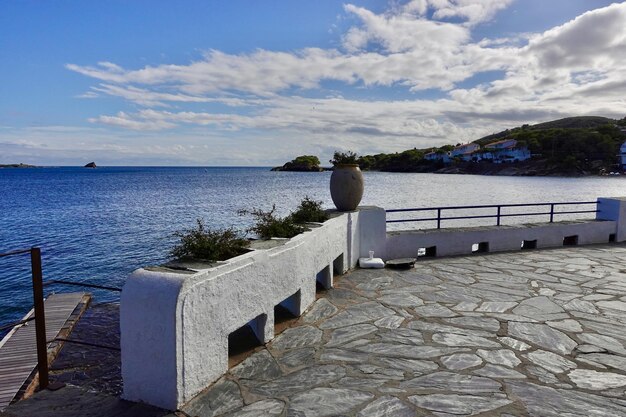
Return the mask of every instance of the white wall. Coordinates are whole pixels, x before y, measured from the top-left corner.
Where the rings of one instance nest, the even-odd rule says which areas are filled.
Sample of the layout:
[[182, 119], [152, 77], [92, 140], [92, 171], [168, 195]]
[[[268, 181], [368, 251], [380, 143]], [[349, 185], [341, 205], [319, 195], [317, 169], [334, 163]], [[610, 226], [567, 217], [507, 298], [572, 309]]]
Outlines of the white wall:
[[611, 234], [616, 234], [616, 241], [626, 241], [626, 198], [608, 199], [599, 199], [597, 221], [564, 222], [526, 226], [510, 226], [392, 232], [386, 233], [386, 211], [376, 207], [360, 207], [357, 211], [338, 214], [319, 227], [288, 240], [284, 245], [265, 250], [257, 250], [232, 259], [214, 267], [188, 273], [141, 269], [136, 271], [127, 279], [122, 292], [120, 313], [122, 369], [124, 384], [123, 398], [147, 403], [169, 409], [176, 409], [228, 371], [228, 335], [259, 316], [265, 318], [256, 322], [257, 336], [265, 343], [274, 337], [274, 306], [298, 292], [301, 299], [290, 306], [300, 315], [315, 301], [316, 275], [322, 271], [329, 271], [328, 284], [332, 286], [333, 265], [338, 258], [342, 259], [339, 269], [344, 271], [354, 267], [371, 250], [384, 259], [416, 257], [418, 248], [437, 247], [437, 256], [470, 254], [474, 243], [488, 242], [490, 252], [519, 250], [522, 240], [537, 240], [537, 248], [562, 246], [564, 236], [578, 235], [578, 244], [607, 243]]
[[[327, 267], [332, 273], [334, 260], [343, 255], [342, 272], [354, 267], [363, 251], [384, 248], [384, 210], [379, 208], [360, 208], [359, 211], [340, 214], [320, 226], [291, 239], [281, 246], [266, 250], [255, 251], [232, 259], [221, 265], [191, 274], [138, 270], [129, 277], [122, 291], [120, 323], [121, 327], [122, 373], [124, 384], [123, 398], [147, 403], [169, 409], [176, 409], [214, 381], [228, 370], [228, 335], [263, 314], [266, 322], [259, 325], [259, 337], [266, 343], [274, 337], [274, 306], [300, 290], [299, 315], [315, 301], [316, 275]], [[374, 221], [377, 227], [368, 227]], [[361, 238], [360, 229], [366, 231]]]

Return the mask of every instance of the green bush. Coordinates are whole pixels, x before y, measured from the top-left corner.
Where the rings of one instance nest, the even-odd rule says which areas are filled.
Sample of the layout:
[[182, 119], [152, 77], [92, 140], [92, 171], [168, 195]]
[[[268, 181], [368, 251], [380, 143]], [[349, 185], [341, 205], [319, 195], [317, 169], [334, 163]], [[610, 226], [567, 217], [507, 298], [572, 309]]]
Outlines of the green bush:
[[197, 223], [196, 228], [180, 231], [173, 234], [180, 239], [179, 243], [172, 249], [170, 253], [172, 257], [178, 260], [198, 260], [215, 262], [225, 260], [240, 255], [245, 252], [250, 243], [248, 240], [240, 236], [238, 232], [232, 228], [211, 230], [206, 227], [201, 219], [197, 219]]
[[252, 210], [239, 210], [238, 215], [251, 215], [255, 220], [255, 224], [247, 230], [256, 234], [261, 239], [269, 239], [273, 237], [282, 238], [291, 238], [307, 230], [305, 226], [296, 223], [291, 216], [282, 218], [275, 215], [275, 204], [270, 211], [264, 211], [260, 209], [253, 208]]
[[330, 162], [335, 166], [343, 164], [357, 164], [359, 158], [357, 154], [351, 151], [343, 152], [335, 151], [333, 157], [329, 162]]
[[306, 196], [300, 203], [296, 210], [290, 216], [295, 223], [319, 222], [323, 222], [329, 219], [329, 217], [326, 211], [322, 209], [322, 202], [313, 200]]

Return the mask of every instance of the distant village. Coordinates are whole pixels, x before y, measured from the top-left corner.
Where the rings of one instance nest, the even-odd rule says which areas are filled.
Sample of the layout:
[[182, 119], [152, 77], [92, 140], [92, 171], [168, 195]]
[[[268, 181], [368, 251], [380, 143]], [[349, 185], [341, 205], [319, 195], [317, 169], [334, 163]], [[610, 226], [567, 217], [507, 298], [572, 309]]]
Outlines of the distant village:
[[461, 160], [467, 162], [472, 162], [487, 161], [495, 163], [516, 162], [523, 161], [531, 158], [531, 154], [526, 146], [518, 146], [518, 141], [514, 139], [506, 139], [488, 144], [483, 148], [478, 144], [470, 143], [456, 146], [455, 148], [448, 152], [441, 150], [431, 152], [424, 154], [424, 159], [431, 161], [441, 161], [445, 163], [449, 163], [455, 160]]

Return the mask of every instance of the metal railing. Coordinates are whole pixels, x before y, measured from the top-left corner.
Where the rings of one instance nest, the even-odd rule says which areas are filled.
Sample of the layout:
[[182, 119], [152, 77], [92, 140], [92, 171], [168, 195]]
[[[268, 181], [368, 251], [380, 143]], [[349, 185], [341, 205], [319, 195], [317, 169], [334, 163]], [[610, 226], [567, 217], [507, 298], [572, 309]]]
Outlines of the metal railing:
[[[41, 389], [46, 388], [49, 384], [47, 346], [45, 324], [45, 318], [43, 288], [43, 280], [40, 248], [36, 247], [12, 251], [4, 253], [0, 253], [0, 258], [10, 256], [30, 253], [31, 261], [31, 269], [33, 293], [35, 329], [37, 356], [38, 361], [37, 365], [39, 377], [39, 385]], [[15, 325], [22, 324], [32, 319], [27, 319], [16, 323]]]
[[37, 357], [37, 366], [39, 378], [39, 385], [40, 389], [45, 389], [49, 384], [48, 356], [47, 351], [47, 344], [56, 341], [73, 343], [116, 350], [120, 349], [115, 347], [57, 337], [49, 342], [46, 337], [45, 322], [44, 293], [42, 287], [53, 284], [86, 287], [121, 292], [121, 288], [62, 280], [49, 280], [44, 283], [43, 278], [41, 256], [41, 250], [37, 247], [33, 247], [28, 249], [23, 249], [0, 253], [0, 258], [30, 253], [31, 259], [31, 269], [34, 305], [34, 315], [22, 320], [0, 325], [0, 331], [22, 325], [34, 320], [35, 326]]
[[[549, 222], [553, 224], [555, 216], [567, 214], [598, 213], [597, 205], [600, 202], [594, 201], [592, 202], [564, 202], [508, 204], [490, 205], [460, 206], [453, 206], [422, 208], [392, 209], [385, 211], [389, 213], [414, 212], [437, 212], [435, 217], [420, 218], [398, 219], [387, 220], [386, 223], [420, 222], [431, 221], [437, 221], [437, 229], [440, 229], [442, 221], [452, 220], [475, 219], [482, 219], [495, 218], [497, 227], [501, 225], [501, 219], [511, 217], [542, 216], [549, 216]], [[477, 209], [495, 209], [497, 213], [491, 214], [476, 214], [463, 216], [455, 215], [447, 217], [442, 217], [442, 212], [452, 210], [475, 210]], [[594, 210], [580, 210], [558, 211], [554, 209], [560, 206], [572, 206], [574, 205], [595, 205]], [[545, 211], [535, 212], [537, 211], [509, 213], [503, 213], [504, 208], [518, 208], [522, 207], [527, 208], [531, 207], [542, 208], [546, 207]]]

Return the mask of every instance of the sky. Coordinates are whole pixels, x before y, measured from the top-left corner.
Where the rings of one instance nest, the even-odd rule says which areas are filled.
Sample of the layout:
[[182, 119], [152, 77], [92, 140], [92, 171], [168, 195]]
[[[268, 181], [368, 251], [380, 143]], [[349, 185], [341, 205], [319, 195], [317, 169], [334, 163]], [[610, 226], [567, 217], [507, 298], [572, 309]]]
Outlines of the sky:
[[335, 150], [369, 154], [468, 142], [503, 129], [571, 116], [594, 115], [621, 119], [626, 116], [626, 4], [600, 0], [375, 0], [345, 2], [328, 0], [231, 0], [227, 1], [89, 0], [0, 0], [0, 163], [77, 166], [94, 160], [98, 165], [275, 166], [304, 154], [317, 155], [325, 163]]

